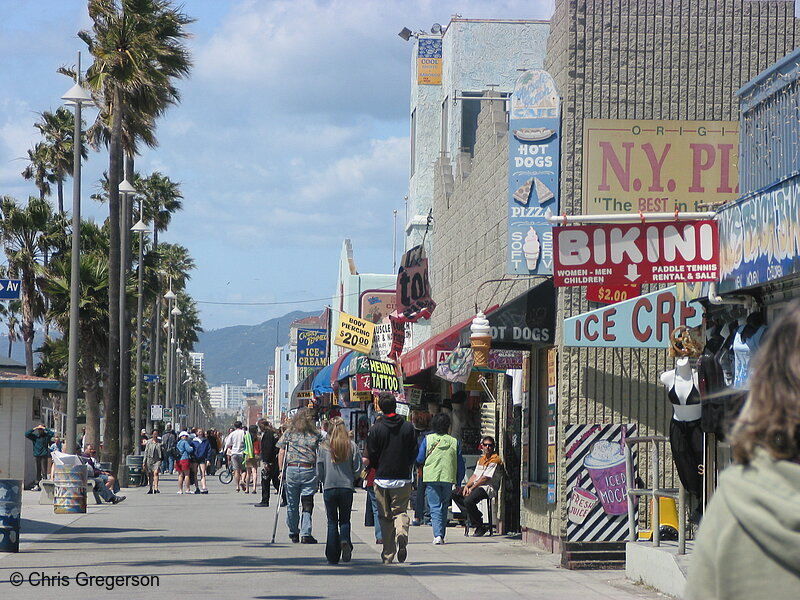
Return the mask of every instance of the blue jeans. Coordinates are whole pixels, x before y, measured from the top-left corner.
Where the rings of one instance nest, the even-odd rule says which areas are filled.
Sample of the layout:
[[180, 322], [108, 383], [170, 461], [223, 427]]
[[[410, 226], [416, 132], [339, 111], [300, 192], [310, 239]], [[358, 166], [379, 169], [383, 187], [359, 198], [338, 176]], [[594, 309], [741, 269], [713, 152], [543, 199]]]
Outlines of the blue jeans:
[[341, 545], [346, 542], [352, 549], [351, 534], [351, 515], [354, 491], [347, 488], [332, 488], [324, 491], [323, 495], [327, 517], [327, 536], [325, 552], [327, 560], [335, 565], [339, 562], [341, 554]]
[[170, 452], [166, 453], [166, 454], [162, 463], [162, 474], [168, 471], [171, 472], [174, 470], [174, 459]]
[[300, 535], [304, 537], [312, 536], [312, 514], [310, 510], [302, 512], [302, 520], [300, 514], [300, 504], [303, 497], [312, 497], [318, 488], [315, 468], [296, 467], [288, 466], [286, 472], [286, 478], [285, 485], [287, 497], [287, 526], [291, 535]]
[[426, 482], [426, 494], [427, 500], [430, 510], [433, 533], [433, 537], [445, 537], [450, 497], [452, 492], [453, 484], [445, 482]]
[[374, 487], [368, 487], [367, 490], [368, 497], [371, 505], [374, 518], [374, 523], [375, 537], [377, 541], [383, 538], [380, 524], [377, 498], [374, 491]]

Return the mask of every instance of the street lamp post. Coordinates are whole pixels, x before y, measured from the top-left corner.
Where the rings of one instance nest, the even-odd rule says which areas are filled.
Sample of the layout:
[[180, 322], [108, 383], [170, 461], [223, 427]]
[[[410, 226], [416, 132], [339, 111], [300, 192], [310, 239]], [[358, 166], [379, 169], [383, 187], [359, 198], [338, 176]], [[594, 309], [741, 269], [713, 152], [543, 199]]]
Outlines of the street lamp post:
[[61, 98], [74, 106], [73, 173], [72, 222], [70, 292], [68, 358], [68, 368], [65, 445], [64, 452], [75, 452], [77, 447], [77, 411], [79, 327], [80, 277], [80, 207], [82, 142], [81, 137], [82, 119], [81, 110], [83, 104], [92, 105], [92, 95], [80, 85], [81, 76], [80, 53], [78, 53], [75, 85]]
[[[148, 226], [142, 221], [142, 202], [140, 202], [140, 217], [136, 224], [131, 228], [132, 232], [138, 233], [138, 284], [137, 315], [136, 360], [136, 375], [135, 392], [136, 398], [135, 427], [136, 435], [135, 454], [139, 454], [141, 449], [137, 439], [141, 428], [142, 404], [142, 323], [144, 302], [143, 301], [143, 281], [144, 267], [143, 263], [144, 257], [143, 247], [144, 243], [144, 233], [148, 231]], [[150, 424], [149, 413], [146, 420]]]
[[169, 327], [169, 337], [167, 363], [167, 404], [173, 408], [173, 415], [176, 407], [177, 401], [175, 393], [176, 365], [177, 358], [176, 354], [177, 338], [177, 317], [182, 313], [176, 305], [169, 313], [168, 317]]
[[[120, 373], [119, 377], [120, 393], [119, 427], [120, 443], [120, 456], [129, 454], [131, 437], [130, 426], [130, 380], [129, 339], [127, 315], [127, 279], [129, 260], [125, 257], [129, 256], [128, 245], [129, 237], [127, 215], [129, 211], [130, 197], [137, 192], [127, 179], [123, 179], [118, 188], [121, 199], [120, 230], [122, 265], [120, 271], [120, 290], [119, 303], [120, 325]], [[138, 438], [139, 430], [135, 433]]]

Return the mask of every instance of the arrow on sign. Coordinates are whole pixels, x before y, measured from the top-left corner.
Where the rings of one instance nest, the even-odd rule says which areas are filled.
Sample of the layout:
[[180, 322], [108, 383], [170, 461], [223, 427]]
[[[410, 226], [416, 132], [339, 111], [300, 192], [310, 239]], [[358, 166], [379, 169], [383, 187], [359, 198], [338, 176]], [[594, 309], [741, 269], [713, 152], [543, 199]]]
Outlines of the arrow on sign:
[[640, 275], [638, 271], [638, 265], [634, 263], [628, 265], [627, 273], [625, 277], [632, 282], [633, 282], [640, 278]]

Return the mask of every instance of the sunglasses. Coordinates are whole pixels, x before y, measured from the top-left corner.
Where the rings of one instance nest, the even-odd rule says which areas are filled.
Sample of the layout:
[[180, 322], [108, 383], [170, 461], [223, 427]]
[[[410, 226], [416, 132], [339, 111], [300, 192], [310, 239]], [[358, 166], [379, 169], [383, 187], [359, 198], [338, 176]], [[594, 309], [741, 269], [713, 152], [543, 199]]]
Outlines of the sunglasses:
[[495, 444], [487, 443], [482, 444], [482, 446], [486, 448], [494, 448], [495, 446]]

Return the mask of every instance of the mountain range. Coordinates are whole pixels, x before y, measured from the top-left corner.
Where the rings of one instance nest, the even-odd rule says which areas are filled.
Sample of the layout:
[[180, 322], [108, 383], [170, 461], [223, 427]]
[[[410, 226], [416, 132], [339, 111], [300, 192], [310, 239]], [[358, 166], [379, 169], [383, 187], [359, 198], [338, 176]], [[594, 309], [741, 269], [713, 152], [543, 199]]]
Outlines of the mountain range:
[[320, 311], [312, 312], [293, 311], [285, 315], [251, 326], [232, 326], [204, 332], [198, 335], [199, 340], [195, 347], [195, 351], [204, 353], [204, 370], [209, 387], [227, 382], [242, 386], [248, 378], [257, 384], [266, 385], [267, 371], [274, 366], [274, 352], [276, 347], [285, 345], [288, 341], [289, 327], [293, 321], [311, 316], [318, 316]]
[[[289, 326], [296, 320], [319, 315], [319, 311], [312, 312], [294, 311], [252, 326], [241, 325], [222, 328], [203, 332], [198, 335], [199, 340], [195, 347], [195, 351], [204, 353], [204, 372], [209, 386], [215, 386], [225, 382], [243, 386], [248, 378], [255, 383], [265, 387], [268, 370], [274, 366], [274, 352], [276, 347], [285, 345], [288, 341]], [[12, 349], [12, 359], [24, 364], [24, 345], [20, 342], [14, 342]], [[0, 335], [0, 351], [3, 356], [7, 356], [8, 346], [7, 336]], [[42, 337], [38, 331], [34, 343], [34, 350], [41, 345]], [[38, 363], [39, 355], [34, 353], [34, 360]]]

